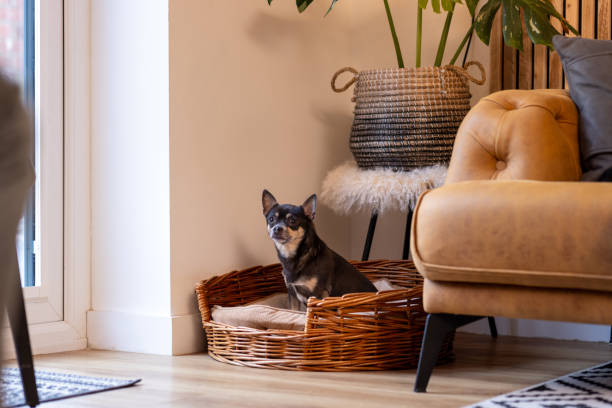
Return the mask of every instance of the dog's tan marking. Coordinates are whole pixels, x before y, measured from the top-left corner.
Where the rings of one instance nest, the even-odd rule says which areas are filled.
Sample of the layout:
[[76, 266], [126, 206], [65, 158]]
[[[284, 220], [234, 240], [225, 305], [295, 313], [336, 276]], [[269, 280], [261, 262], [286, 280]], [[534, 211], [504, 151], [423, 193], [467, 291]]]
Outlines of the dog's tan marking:
[[307, 289], [310, 294], [306, 296], [302, 293], [304, 290], [299, 290], [295, 289], [295, 294], [299, 301], [306, 305], [309, 297], [312, 296], [321, 296], [321, 298], [329, 297], [329, 293], [327, 290], [323, 290], [321, 294], [317, 295], [313, 293], [318, 283], [318, 277], [311, 277], [309, 278], [303, 278], [299, 279], [293, 284], [294, 288], [299, 287]]
[[295, 254], [304, 236], [305, 230], [301, 227], [294, 231], [289, 228], [287, 229], [289, 237], [288, 241], [284, 243], [279, 243], [278, 241], [274, 240], [275, 245], [283, 257], [288, 258], [292, 258]]
[[294, 283], [297, 285], [302, 285], [306, 287], [311, 292], [313, 292], [318, 282], [318, 280], [316, 277], [312, 277], [308, 279], [299, 279]]

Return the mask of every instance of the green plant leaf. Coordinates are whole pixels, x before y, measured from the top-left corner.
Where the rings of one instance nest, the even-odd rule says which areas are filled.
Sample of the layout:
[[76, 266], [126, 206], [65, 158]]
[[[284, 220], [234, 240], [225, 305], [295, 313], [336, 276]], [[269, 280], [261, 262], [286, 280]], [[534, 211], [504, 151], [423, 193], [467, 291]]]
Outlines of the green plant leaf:
[[475, 21], [475, 30], [479, 38], [487, 45], [489, 44], [493, 20], [501, 4], [503, 3], [502, 30], [505, 43], [522, 51], [522, 40], [523, 32], [520, 20], [520, 11], [522, 8], [527, 33], [532, 42], [552, 47], [552, 37], [559, 33], [551, 23], [550, 16], [560, 21], [564, 28], [579, 36], [577, 31], [555, 8], [549, 0], [488, 0], [486, 4], [481, 8]]
[[311, 4], [313, 0], [296, 0], [296, 3], [298, 11], [301, 13]]
[[503, 0], [502, 5], [502, 28], [504, 40], [506, 44], [521, 51], [523, 50], [523, 44], [522, 39], [523, 33], [520, 14], [520, 6], [517, 0]]
[[325, 15], [326, 16], [330, 13], [335, 4], [338, 0], [332, 0], [332, 2], [330, 6]]
[[441, 4], [443, 9], [448, 12], [449, 10], [450, 12], [453, 8], [453, 4], [454, 4], [453, 0], [441, 0]]
[[545, 45], [552, 49], [553, 48], [552, 37], [557, 34], [560, 34], [550, 23], [548, 16], [549, 15], [537, 13], [534, 9], [524, 8], [524, 20], [527, 32], [530, 38], [533, 43]]
[[[476, 8], [478, 3], [478, 0], [466, 0], [466, 6], [467, 6], [471, 16], [474, 17]], [[268, 0], [270, 1], [272, 0]]]
[[501, 5], [501, 0], [489, 0], [482, 7], [479, 12], [475, 22], [475, 30], [479, 38], [487, 45], [489, 45], [490, 37], [491, 30], [494, 18]]
[[441, 0], [431, 0], [431, 2], [432, 8], [434, 12], [439, 14], [441, 12], [440, 1]]
[[425, 9], [427, 7], [428, 1], [429, 0], [418, 0], [418, 5], [421, 9]]
[[550, 15], [554, 17], [560, 21], [565, 28], [577, 35], [580, 35], [578, 31], [561, 15], [549, 1], [543, 0], [518, 0], [524, 10], [528, 9], [532, 9], [533, 11], [541, 16]]

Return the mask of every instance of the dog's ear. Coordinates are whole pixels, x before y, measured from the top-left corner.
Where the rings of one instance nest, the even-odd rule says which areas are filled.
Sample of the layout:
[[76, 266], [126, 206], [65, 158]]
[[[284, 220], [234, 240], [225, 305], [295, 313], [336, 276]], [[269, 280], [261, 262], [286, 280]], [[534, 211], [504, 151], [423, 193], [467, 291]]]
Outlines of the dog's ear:
[[266, 215], [274, 206], [278, 204], [275, 198], [274, 197], [268, 190], [264, 189], [262, 195], [263, 214]]
[[312, 194], [302, 205], [302, 207], [306, 216], [313, 220], [315, 216], [316, 210], [316, 204], [317, 198], [316, 194]]

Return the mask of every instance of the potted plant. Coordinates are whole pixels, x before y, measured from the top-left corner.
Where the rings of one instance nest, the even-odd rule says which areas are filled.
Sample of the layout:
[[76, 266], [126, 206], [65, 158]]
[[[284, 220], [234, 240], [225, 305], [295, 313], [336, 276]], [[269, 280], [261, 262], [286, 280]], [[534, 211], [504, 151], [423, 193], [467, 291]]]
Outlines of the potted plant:
[[[578, 33], [548, 0], [486, 0], [477, 13], [479, 0], [464, 0], [472, 19], [472, 23], [447, 65], [442, 65], [450, 27], [457, 4], [463, 5], [462, 0], [416, 0], [417, 13], [416, 30], [416, 67], [405, 68], [400, 45], [388, 0], [383, 1], [398, 63], [398, 69], [382, 69], [358, 71], [349, 67], [339, 70], [332, 79], [332, 88], [337, 92], [342, 92], [354, 83], [355, 118], [351, 132], [350, 146], [358, 165], [363, 168], [383, 167], [404, 170], [450, 161], [455, 134], [463, 118], [470, 108], [469, 80], [479, 84], [484, 84], [485, 74], [482, 65], [477, 62], [470, 62], [461, 67], [454, 65], [474, 33], [488, 46], [494, 17], [501, 10], [504, 43], [522, 51], [523, 37], [522, 18], [528, 35], [532, 42], [552, 47], [552, 37], [559, 33], [551, 23], [550, 18], [560, 20], [564, 32]], [[421, 67], [422, 12], [430, 4], [434, 13], [446, 13], [446, 18], [441, 34], [433, 67]], [[351, 71], [356, 76], [342, 87], [336, 87], [335, 82], [340, 73]], [[476, 79], [467, 73], [466, 68], [472, 64], [478, 66], [481, 72], [481, 79]], [[301, 14], [314, 0], [296, 0], [297, 9]], [[332, 0], [326, 14], [332, 11], [338, 0]]]

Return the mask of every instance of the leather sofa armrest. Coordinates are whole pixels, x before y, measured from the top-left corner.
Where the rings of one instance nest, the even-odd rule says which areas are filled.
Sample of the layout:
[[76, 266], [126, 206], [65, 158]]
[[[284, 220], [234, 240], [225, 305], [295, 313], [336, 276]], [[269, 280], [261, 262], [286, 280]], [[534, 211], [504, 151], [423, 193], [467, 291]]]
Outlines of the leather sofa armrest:
[[446, 184], [468, 180], [497, 180], [520, 179], [558, 181], [577, 181], [581, 176], [577, 130], [578, 116], [577, 109], [565, 90], [507, 90], [492, 94], [484, 98], [475, 105], [466, 116], [458, 131], [446, 180]]

